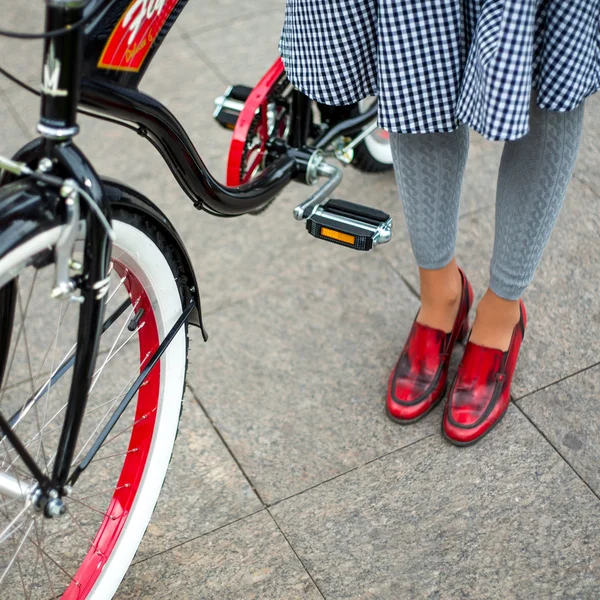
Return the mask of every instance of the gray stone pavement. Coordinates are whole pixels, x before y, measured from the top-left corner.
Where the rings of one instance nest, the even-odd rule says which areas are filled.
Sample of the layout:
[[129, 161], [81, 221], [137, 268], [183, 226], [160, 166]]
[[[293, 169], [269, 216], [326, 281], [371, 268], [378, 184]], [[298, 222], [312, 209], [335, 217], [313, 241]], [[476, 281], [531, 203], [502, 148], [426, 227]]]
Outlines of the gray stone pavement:
[[[292, 185], [264, 215], [219, 221], [194, 210], [155, 151], [134, 133], [84, 118], [79, 142], [101, 173], [124, 180], [156, 201], [178, 227], [190, 252], [200, 280], [210, 343], [193, 334], [185, 407], [173, 461], [153, 521], [117, 598], [351, 599], [600, 599], [600, 281], [600, 96], [587, 102], [584, 140], [566, 204], [535, 281], [525, 296], [530, 321], [513, 387], [514, 402], [502, 424], [478, 445], [467, 449], [453, 448], [440, 437], [440, 408], [417, 425], [401, 428], [383, 415], [386, 381], [418, 306], [416, 274], [393, 175], [366, 176], [348, 168], [338, 196], [389, 210], [395, 219], [395, 238], [388, 246], [365, 255], [313, 240], [291, 216], [291, 208], [308, 194], [306, 187]], [[230, 83], [254, 84], [277, 56], [277, 42], [283, 15], [284, 0], [193, 1], [189, 4], [152, 65], [142, 88], [162, 99], [187, 128], [211, 171], [223, 179], [230, 135], [211, 120], [212, 100]], [[458, 257], [481, 295], [485, 288], [493, 234], [495, 176], [502, 147], [473, 133], [461, 212]], [[2, 79], [0, 83], [0, 128], [3, 154], [14, 150], [33, 135], [38, 101]], [[35, 83], [40, 61], [38, 45], [2, 41], [2, 62]], [[2, 27], [40, 28], [40, 2], [0, 0]]]

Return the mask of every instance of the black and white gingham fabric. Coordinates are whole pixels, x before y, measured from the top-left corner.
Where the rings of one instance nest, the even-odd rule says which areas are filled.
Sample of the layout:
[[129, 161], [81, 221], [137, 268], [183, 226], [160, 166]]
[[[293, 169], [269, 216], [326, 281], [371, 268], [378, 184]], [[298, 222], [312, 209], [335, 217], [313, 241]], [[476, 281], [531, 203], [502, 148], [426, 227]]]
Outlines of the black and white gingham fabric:
[[291, 82], [311, 98], [330, 105], [350, 104], [368, 96], [379, 96], [379, 125], [387, 130], [408, 133], [452, 131], [461, 121], [491, 140], [516, 139], [528, 133], [531, 86], [538, 88], [538, 106], [555, 111], [571, 110], [600, 87], [600, 0], [287, 0], [284, 24], [279, 44], [279, 50]]

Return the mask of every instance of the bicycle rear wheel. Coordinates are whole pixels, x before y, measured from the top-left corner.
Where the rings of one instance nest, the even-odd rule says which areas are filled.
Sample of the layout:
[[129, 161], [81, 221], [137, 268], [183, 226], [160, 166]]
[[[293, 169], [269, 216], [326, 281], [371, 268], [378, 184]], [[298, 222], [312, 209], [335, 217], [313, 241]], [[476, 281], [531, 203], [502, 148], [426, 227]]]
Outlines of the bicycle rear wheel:
[[[187, 325], [177, 334], [93, 460], [64, 499], [66, 514], [51, 519], [36, 511], [30, 497], [0, 497], [0, 585], [2, 599], [108, 599], [114, 595], [142, 539], [164, 481], [178, 427], [187, 365]], [[141, 217], [120, 209], [113, 214], [113, 225], [117, 237], [111, 256], [111, 281], [98, 360], [75, 455], [74, 465], [81, 461], [157, 347], [182, 314], [179, 264], [160, 233]], [[70, 359], [74, 354], [79, 310], [74, 303], [48, 299], [55, 271], [47, 259], [47, 234], [28, 242], [29, 259], [16, 280], [13, 323], [7, 366], [0, 391], [0, 409], [44, 472], [51, 472], [71, 381]], [[0, 475], [18, 481], [22, 489], [34, 489], [35, 483], [24, 464], [5, 438], [0, 444]], [[11, 292], [10, 283], [0, 293], [7, 300]]]
[[[354, 158], [351, 164], [360, 171], [367, 173], [379, 173], [389, 171], [393, 169], [393, 163], [389, 135], [387, 131], [377, 128], [360, 143], [354, 150]], [[358, 112], [363, 113], [371, 106], [375, 99], [371, 98], [367, 98], [359, 102], [358, 107]]]

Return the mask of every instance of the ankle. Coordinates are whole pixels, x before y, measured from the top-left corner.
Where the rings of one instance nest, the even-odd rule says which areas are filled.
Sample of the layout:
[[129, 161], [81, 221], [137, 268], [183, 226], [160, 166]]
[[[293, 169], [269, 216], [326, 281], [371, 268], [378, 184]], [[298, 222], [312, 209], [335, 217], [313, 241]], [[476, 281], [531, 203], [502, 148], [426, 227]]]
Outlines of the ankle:
[[445, 267], [438, 270], [430, 270], [420, 269], [420, 293], [422, 306], [437, 310], [446, 310], [455, 307], [460, 301], [462, 294], [462, 277], [454, 259]]
[[445, 273], [437, 272], [426, 273], [421, 279], [421, 308], [417, 318], [417, 322], [448, 333], [452, 331], [460, 306], [462, 295], [462, 278], [459, 269], [454, 264], [454, 268], [447, 269]]
[[513, 331], [521, 316], [519, 300], [507, 300], [498, 296], [488, 289], [476, 309], [476, 315], [469, 340], [476, 344], [506, 351], [509, 347]]
[[520, 300], [509, 300], [499, 297], [492, 291], [488, 289], [477, 306], [476, 313], [476, 318], [490, 322], [517, 324], [520, 317]]

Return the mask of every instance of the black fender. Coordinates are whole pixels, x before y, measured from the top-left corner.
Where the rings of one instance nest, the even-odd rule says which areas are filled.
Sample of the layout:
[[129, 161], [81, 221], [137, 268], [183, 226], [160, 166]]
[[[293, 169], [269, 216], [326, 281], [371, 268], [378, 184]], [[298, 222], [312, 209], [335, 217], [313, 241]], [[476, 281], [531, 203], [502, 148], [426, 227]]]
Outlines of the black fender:
[[120, 182], [107, 178], [102, 179], [104, 197], [111, 207], [117, 208], [122, 207], [131, 212], [136, 213], [151, 221], [165, 238], [175, 253], [183, 272], [184, 301], [187, 305], [193, 298], [195, 306], [189, 317], [189, 323], [201, 329], [204, 341], [209, 339], [203, 325], [201, 310], [201, 302], [197, 280], [191, 260], [182, 240], [175, 228], [161, 210], [149, 199], [137, 191]]
[[57, 212], [60, 205], [58, 192], [38, 183], [31, 178], [26, 177], [0, 187], [0, 260], [18, 246], [44, 232], [54, 227], [61, 226], [64, 222], [64, 218]]
[[[34, 236], [53, 226], [62, 224], [61, 216], [56, 214], [60, 199], [56, 190], [47, 189], [28, 178], [12, 181], [11, 175], [4, 171], [0, 177], [0, 260], [10, 249], [11, 244], [16, 245], [18, 240]], [[160, 209], [142, 194], [120, 182], [107, 178], [102, 178], [103, 192], [109, 205], [120, 206], [149, 218], [169, 243], [176, 254], [183, 271], [184, 302], [189, 303], [193, 298], [195, 306], [189, 317], [189, 323], [200, 328], [205, 342], [208, 337], [202, 321], [200, 293], [192, 263], [182, 240], [174, 227]], [[45, 155], [43, 138], [37, 138], [28, 143], [15, 154], [13, 160], [26, 162], [30, 167], [35, 169], [37, 161]]]

